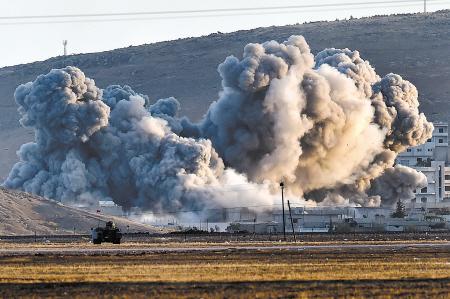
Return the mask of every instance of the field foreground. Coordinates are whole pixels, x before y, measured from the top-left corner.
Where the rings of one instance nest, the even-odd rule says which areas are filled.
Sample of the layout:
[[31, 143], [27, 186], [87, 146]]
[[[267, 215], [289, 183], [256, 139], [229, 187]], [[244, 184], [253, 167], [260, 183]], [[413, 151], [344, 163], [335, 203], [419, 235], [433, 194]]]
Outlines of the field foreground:
[[[102, 251], [89, 251], [92, 245], [78, 243], [61, 245], [34, 245], [29, 248], [38, 251], [34, 254], [22, 250], [27, 245], [19, 245], [16, 252], [0, 252], [0, 297], [97, 297], [142, 298], [146, 297], [191, 298], [262, 298], [351, 297], [376, 296], [386, 298], [404, 296], [410, 298], [448, 297], [450, 286], [450, 244], [446, 242], [412, 243], [385, 242], [384, 244], [356, 244], [309, 246], [294, 244], [260, 244], [256, 246], [240, 246], [236, 244], [209, 245], [205, 244], [184, 244], [182, 248], [172, 244], [166, 247], [139, 244], [135, 250], [118, 251], [110, 250], [116, 248], [133, 248], [133, 243], [115, 246], [105, 245]], [[77, 254], [76, 248], [88, 249]], [[73, 248], [64, 252], [63, 248]], [[11, 244], [5, 247], [13, 248]]]

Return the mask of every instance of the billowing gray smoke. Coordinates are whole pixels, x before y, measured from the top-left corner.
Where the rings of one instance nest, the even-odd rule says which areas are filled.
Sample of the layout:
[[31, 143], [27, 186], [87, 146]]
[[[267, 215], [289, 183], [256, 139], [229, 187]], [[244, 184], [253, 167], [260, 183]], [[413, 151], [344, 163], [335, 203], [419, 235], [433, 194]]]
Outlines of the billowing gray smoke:
[[[21, 124], [33, 127], [36, 133], [36, 142], [23, 145], [19, 152], [20, 161], [14, 167], [5, 183], [7, 187], [20, 189], [47, 197], [79, 204], [92, 204], [100, 200], [112, 200], [126, 207], [138, 206], [148, 209], [165, 211], [187, 207], [194, 209], [238, 204], [239, 196], [245, 200], [256, 195], [259, 203], [272, 204], [267, 185], [256, 186], [248, 182], [246, 178], [230, 169], [226, 170], [209, 140], [179, 137], [176, 133], [182, 129], [179, 121], [174, 118], [180, 105], [174, 98], [163, 99], [148, 107], [148, 97], [136, 93], [128, 87], [110, 86], [102, 92], [78, 68], [68, 67], [39, 76], [34, 82], [20, 86], [16, 91], [15, 96], [22, 115]], [[229, 185], [238, 186], [237, 190], [230, 189]], [[239, 193], [243, 185], [248, 188]]]
[[413, 190], [418, 186], [422, 187], [427, 185], [427, 180], [425, 175], [421, 173], [419, 176], [414, 169], [400, 165], [396, 165], [395, 167], [388, 168], [381, 176], [374, 181], [370, 190], [369, 193], [378, 195], [385, 199], [385, 203], [392, 206], [396, 200], [407, 200], [415, 197]]
[[[226, 164], [249, 176], [252, 181], [261, 182], [265, 180], [276, 182], [283, 180], [287, 183], [291, 191], [315, 200], [321, 200], [330, 193], [337, 192], [362, 204], [370, 205], [377, 204], [377, 197], [368, 198], [365, 194], [371, 182], [393, 166], [396, 155], [408, 147], [423, 143], [431, 136], [433, 127], [418, 110], [417, 89], [398, 75], [390, 74], [380, 79], [368, 62], [361, 59], [357, 51], [328, 49], [318, 53], [314, 59], [303, 37], [294, 36], [282, 44], [273, 41], [262, 44], [250, 44], [245, 47], [243, 60], [230, 56], [218, 67], [223, 80], [223, 91], [218, 101], [212, 104], [204, 121], [199, 125], [200, 135], [209, 138]], [[311, 191], [324, 196], [308, 196]]]
[[[197, 208], [255, 204], [272, 203], [275, 197], [270, 194], [284, 180], [290, 195], [330, 203], [345, 200], [353, 204], [378, 205], [381, 199], [388, 204], [409, 195], [411, 190], [424, 184], [423, 176], [411, 169], [394, 165], [395, 155], [409, 147], [424, 143], [431, 135], [433, 127], [418, 110], [417, 89], [410, 83], [394, 73], [380, 78], [368, 62], [360, 58], [358, 51], [327, 49], [313, 56], [303, 37], [293, 36], [283, 43], [271, 42], [246, 45], [242, 59], [228, 57], [219, 67], [223, 89], [218, 100], [212, 104], [203, 120], [197, 124], [178, 118], [179, 102], [173, 98], [162, 99], [150, 106], [148, 97], [137, 93], [127, 86], [110, 86], [101, 91], [79, 70], [73, 67], [53, 71], [19, 87], [15, 95], [22, 117], [21, 124], [35, 128], [36, 142], [23, 145], [19, 151], [20, 162], [15, 165], [5, 183], [7, 187], [21, 189], [48, 197], [69, 201], [90, 203], [102, 199], [111, 199], [125, 207], [138, 206], [152, 210], [170, 210], [182, 207]], [[232, 187], [243, 186], [241, 190]]]

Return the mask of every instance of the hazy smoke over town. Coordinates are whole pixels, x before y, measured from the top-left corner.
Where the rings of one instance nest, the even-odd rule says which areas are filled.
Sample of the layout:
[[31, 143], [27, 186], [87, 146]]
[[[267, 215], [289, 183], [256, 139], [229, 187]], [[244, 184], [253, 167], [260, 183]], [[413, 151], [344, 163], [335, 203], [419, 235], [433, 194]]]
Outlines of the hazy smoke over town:
[[21, 124], [35, 129], [35, 142], [22, 145], [19, 154], [20, 160], [11, 171], [5, 186], [68, 202], [87, 204], [109, 199], [127, 208], [137, 206], [154, 211], [193, 208], [269, 205], [278, 199], [278, 183], [284, 180], [289, 195], [329, 205], [353, 204], [371, 206], [383, 203], [390, 205], [398, 199], [410, 199], [413, 190], [426, 184], [425, 176], [410, 168], [393, 165], [397, 154], [408, 147], [421, 144], [431, 137], [433, 126], [418, 109], [419, 104], [417, 90], [411, 83], [394, 74], [379, 77], [369, 63], [361, 58], [358, 51], [327, 49], [314, 56], [303, 37], [293, 36], [283, 43], [272, 41], [261, 44], [247, 44], [242, 59], [230, 56], [218, 68], [224, 88], [199, 124], [178, 117], [179, 103], [175, 98], [162, 99], [151, 105], [148, 97], [133, 91], [131, 87], [114, 85], [101, 90], [76, 67], [55, 70], [17, 88], [15, 95], [22, 116]]

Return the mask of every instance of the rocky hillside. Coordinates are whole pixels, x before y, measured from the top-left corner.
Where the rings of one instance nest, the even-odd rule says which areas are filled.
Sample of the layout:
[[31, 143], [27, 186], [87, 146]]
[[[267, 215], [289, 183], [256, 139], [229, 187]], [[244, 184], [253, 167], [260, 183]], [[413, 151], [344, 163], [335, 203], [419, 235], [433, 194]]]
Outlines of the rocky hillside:
[[220, 79], [216, 70], [217, 66], [227, 55], [241, 55], [244, 46], [250, 42], [261, 42], [273, 39], [281, 41], [294, 34], [304, 35], [315, 53], [327, 47], [358, 49], [362, 53], [362, 57], [371, 61], [380, 75], [392, 72], [398, 73], [414, 83], [419, 89], [422, 104], [421, 108], [431, 120], [447, 121], [450, 111], [448, 101], [450, 94], [450, 10], [427, 14], [386, 16], [330, 22], [316, 22], [307, 24], [262, 28], [225, 34], [214, 34], [204, 37], [183, 39], [120, 49], [100, 53], [84, 54], [53, 58], [46, 61], [9, 67], [0, 69], [0, 180], [6, 176], [11, 166], [16, 160], [15, 152], [23, 142], [32, 140], [32, 132], [20, 127], [18, 123], [19, 116], [13, 97], [14, 90], [18, 84], [32, 80], [38, 75], [47, 72], [51, 69], [72, 65], [79, 67], [90, 77], [94, 78], [100, 87], [105, 87], [110, 84], [127, 84], [137, 91], [148, 94], [153, 101], [163, 97], [174, 96], [182, 102], [182, 114], [197, 120], [201, 117], [211, 102], [215, 100], [220, 89]]
[[143, 232], [156, 232], [155, 228], [151, 226], [131, 221], [124, 218], [91, 213], [83, 210], [63, 205], [55, 201], [42, 198], [28, 193], [9, 190], [0, 187], [0, 235], [30, 235], [35, 233], [40, 234], [62, 234], [73, 233], [74, 229], [79, 233], [90, 233], [90, 228], [95, 227], [100, 223], [102, 226], [106, 221], [113, 220], [119, 228], [126, 232], [128, 224], [130, 232], [136, 231]]

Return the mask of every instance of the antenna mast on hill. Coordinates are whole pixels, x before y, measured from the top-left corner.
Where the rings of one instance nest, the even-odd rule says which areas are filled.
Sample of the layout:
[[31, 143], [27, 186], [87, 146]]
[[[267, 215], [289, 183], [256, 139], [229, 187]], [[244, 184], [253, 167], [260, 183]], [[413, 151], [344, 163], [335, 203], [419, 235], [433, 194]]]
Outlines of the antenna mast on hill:
[[64, 54], [64, 56], [67, 56], [67, 45], [68, 41], [67, 40], [63, 40]]
[[427, 12], [426, 8], [427, 8], [426, 4], [426, 0], [424, 0], [424, 12], [425, 14]]

